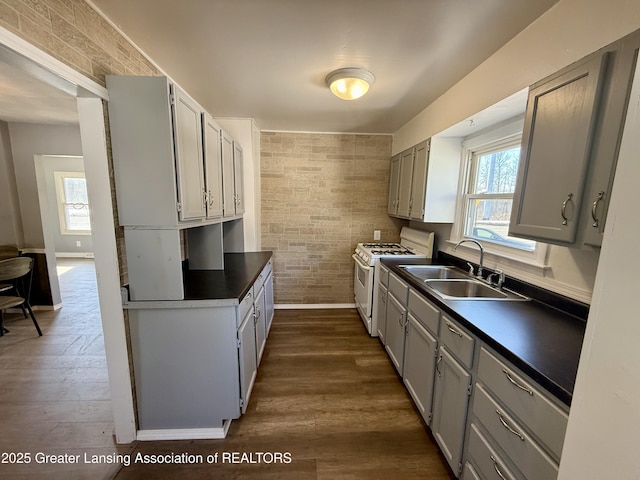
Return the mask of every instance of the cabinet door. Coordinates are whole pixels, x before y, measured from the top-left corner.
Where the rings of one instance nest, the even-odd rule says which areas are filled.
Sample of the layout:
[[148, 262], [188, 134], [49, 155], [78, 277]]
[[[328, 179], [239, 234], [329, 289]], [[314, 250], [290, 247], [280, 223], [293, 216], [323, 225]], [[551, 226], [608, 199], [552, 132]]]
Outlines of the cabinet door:
[[265, 291], [265, 311], [266, 331], [267, 337], [274, 317], [274, 294], [273, 275], [274, 274], [270, 273], [267, 278], [264, 285]]
[[435, 438], [450, 466], [455, 473], [459, 474], [461, 467], [461, 459], [471, 384], [471, 374], [464, 369], [448, 352], [445, 348], [441, 346], [436, 364], [436, 372], [433, 402], [433, 417], [431, 425], [432, 431]]
[[223, 217], [235, 216], [235, 178], [233, 155], [233, 139], [224, 131], [222, 131], [221, 145], [223, 181]]
[[437, 340], [418, 321], [414, 316], [408, 313], [408, 321], [406, 331], [403, 374], [403, 381], [426, 423], [430, 423], [430, 419], [437, 347]]
[[418, 144], [415, 148], [415, 154], [412, 179], [410, 207], [410, 219], [422, 220], [424, 215], [425, 200], [426, 194], [427, 176], [429, 156], [429, 140]]
[[383, 344], [385, 344], [386, 321], [387, 317], [387, 311], [388, 291], [386, 287], [379, 282], [377, 288], [378, 288], [377, 303], [376, 307], [377, 311], [377, 327], [378, 335]]
[[205, 172], [205, 183], [207, 206], [207, 218], [216, 218], [222, 216], [222, 175], [221, 140], [222, 130], [209, 114], [205, 113], [203, 116], [203, 136], [204, 150]]
[[562, 243], [571, 243], [575, 240], [585, 180], [591, 152], [592, 137], [598, 108], [603, 73], [606, 65], [606, 56], [600, 55], [563, 71], [549, 79], [532, 87], [529, 93], [522, 143], [521, 157], [513, 204], [509, 233], [511, 235]]
[[398, 199], [399, 190], [400, 172], [400, 154], [399, 154], [391, 158], [390, 171], [390, 183], [389, 187], [388, 210], [388, 214], [393, 216], [397, 215]]
[[414, 149], [412, 148], [401, 153], [400, 164], [397, 217], [408, 218], [409, 216], [410, 205], [414, 157]]
[[253, 310], [251, 309], [245, 316], [238, 330], [239, 354], [240, 377], [241, 409], [243, 415], [246, 411], [249, 399], [257, 374], [256, 351], [256, 331], [255, 324], [253, 320]]
[[266, 343], [266, 315], [265, 290], [263, 286], [255, 297], [254, 306], [254, 318], [256, 337], [256, 363], [259, 365]]
[[403, 369], [404, 353], [405, 335], [406, 309], [391, 293], [387, 297], [387, 319], [385, 333], [385, 337], [386, 341], [385, 346], [386, 350], [399, 374], [402, 375]]
[[243, 151], [238, 142], [234, 141], [233, 144], [234, 179], [235, 201], [235, 215], [242, 215], [245, 210], [244, 196], [243, 163]]
[[180, 205], [180, 220], [187, 220], [201, 218], [206, 216], [202, 138], [201, 107], [177, 87], [173, 86], [173, 93], [174, 97], [173, 112], [176, 159], [176, 167], [178, 187], [178, 201]]

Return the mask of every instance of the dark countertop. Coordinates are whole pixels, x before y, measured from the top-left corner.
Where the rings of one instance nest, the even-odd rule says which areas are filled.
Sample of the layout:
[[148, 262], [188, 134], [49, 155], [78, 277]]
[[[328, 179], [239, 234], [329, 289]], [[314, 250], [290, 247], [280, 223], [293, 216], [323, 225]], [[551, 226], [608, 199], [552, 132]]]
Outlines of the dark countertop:
[[383, 264], [441, 309], [443, 313], [450, 316], [538, 383], [565, 404], [570, 406], [586, 324], [584, 320], [564, 312], [534, 299], [526, 301], [472, 300], [445, 300], [436, 295], [398, 266], [409, 264], [443, 264], [443, 262], [424, 260], [409, 261], [404, 260], [382, 259]]
[[228, 299], [232, 298], [240, 300], [244, 297], [272, 256], [272, 251], [260, 251], [262, 252], [224, 253], [224, 270], [184, 270], [184, 300], [207, 300]]

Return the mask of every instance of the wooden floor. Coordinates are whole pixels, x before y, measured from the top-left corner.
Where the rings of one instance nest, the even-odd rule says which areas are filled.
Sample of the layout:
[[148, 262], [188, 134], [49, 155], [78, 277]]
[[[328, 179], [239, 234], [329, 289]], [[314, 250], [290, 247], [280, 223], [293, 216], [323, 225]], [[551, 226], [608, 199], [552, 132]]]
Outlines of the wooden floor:
[[140, 442], [134, 451], [145, 454], [184, 453], [205, 455], [225, 452], [254, 454], [255, 461], [258, 452], [290, 454], [291, 462], [278, 464], [249, 463], [194, 466], [161, 466], [139, 465], [122, 468], [116, 478], [122, 480], [149, 478], [274, 479], [364, 479], [407, 480], [411, 479], [448, 480], [453, 479], [434, 441], [426, 429], [377, 338], [369, 338], [355, 310], [311, 310], [299, 311], [277, 310], [247, 413], [239, 421], [234, 421], [226, 440], [185, 442]]
[[[56, 312], [35, 312], [45, 335], [39, 338], [31, 322], [17, 314], [10, 316], [5, 325], [12, 331], [0, 340], [0, 452], [30, 453], [32, 460], [29, 465], [0, 463], [0, 479], [178, 479], [365, 479], [405, 479], [452, 480], [452, 476], [377, 339], [368, 336], [355, 310], [277, 310], [246, 416], [233, 422], [225, 440], [166, 442], [138, 442], [128, 445], [115, 445], [105, 357], [92, 261], [59, 261], [64, 307]], [[182, 452], [194, 455], [252, 454], [254, 462], [262, 452], [266, 461], [281, 453], [292, 462], [200, 465], [169, 465], [69, 464], [35, 463], [35, 455], [95, 455], [134, 454], [153, 455]]]

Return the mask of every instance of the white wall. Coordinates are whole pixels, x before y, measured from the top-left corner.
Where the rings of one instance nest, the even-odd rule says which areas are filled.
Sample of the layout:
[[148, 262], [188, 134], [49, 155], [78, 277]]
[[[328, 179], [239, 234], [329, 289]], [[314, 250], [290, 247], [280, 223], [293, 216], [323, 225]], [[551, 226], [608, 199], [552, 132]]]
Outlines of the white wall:
[[10, 123], [9, 128], [17, 188], [19, 193], [20, 215], [23, 224], [24, 240], [21, 247], [30, 248], [44, 248], [44, 240], [38, 196], [34, 155], [61, 155], [82, 156], [79, 126], [71, 126], [49, 125], [21, 123]]

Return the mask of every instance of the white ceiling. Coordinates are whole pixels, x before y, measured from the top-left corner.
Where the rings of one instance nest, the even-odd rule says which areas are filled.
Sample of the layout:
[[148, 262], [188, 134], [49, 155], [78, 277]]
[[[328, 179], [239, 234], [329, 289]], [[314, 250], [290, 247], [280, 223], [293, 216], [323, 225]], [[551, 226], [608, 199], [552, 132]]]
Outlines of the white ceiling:
[[[219, 117], [254, 117], [263, 130], [392, 133], [414, 116], [553, 5], [555, 0], [183, 0], [91, 0], [94, 5], [213, 115]], [[349, 66], [365, 67], [374, 73], [376, 80], [369, 93], [359, 100], [345, 101], [334, 98], [324, 83], [325, 76], [334, 69]]]
[[[254, 117], [263, 130], [393, 133], [400, 127], [554, 4], [558, 0], [323, 0], [135, 0], [91, 0], [93, 4], [211, 113], [218, 117]], [[75, 98], [34, 78], [0, 61], [0, 119], [13, 122], [77, 123]], [[345, 101], [334, 98], [324, 83], [324, 78], [331, 70], [348, 66], [362, 66], [372, 71], [377, 78], [369, 93], [359, 100]]]

